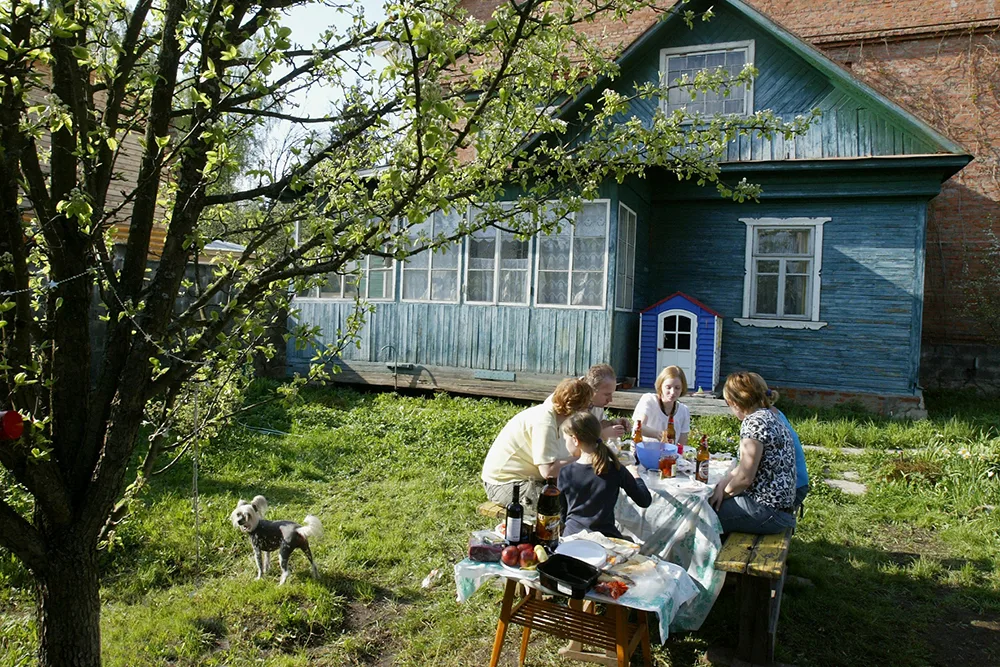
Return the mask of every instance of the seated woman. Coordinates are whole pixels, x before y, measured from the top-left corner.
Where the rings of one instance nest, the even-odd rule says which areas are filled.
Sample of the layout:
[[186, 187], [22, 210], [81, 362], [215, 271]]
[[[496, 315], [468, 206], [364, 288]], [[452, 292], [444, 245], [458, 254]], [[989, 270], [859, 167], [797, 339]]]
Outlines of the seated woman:
[[557, 386], [551, 400], [518, 413], [506, 424], [491, 446], [484, 463], [481, 475], [487, 497], [495, 503], [505, 506], [511, 502], [514, 484], [519, 485], [519, 500], [526, 516], [536, 516], [537, 500], [546, 478], [558, 476], [561, 467], [570, 461], [558, 429], [571, 413], [589, 409], [593, 391], [586, 382], [578, 379], [566, 379]]
[[[805, 460], [804, 451], [799, 436], [784, 413], [774, 405], [779, 398], [779, 392], [767, 388], [766, 393], [770, 411], [777, 416], [782, 423], [788, 430], [792, 438], [795, 456], [796, 480], [795, 498], [793, 504], [793, 509], [799, 509], [810, 490], [809, 478]], [[757, 376], [767, 386], [762, 377], [756, 374], [752, 374]]]
[[633, 422], [642, 420], [643, 436], [658, 441], [663, 439], [663, 433], [667, 428], [670, 418], [673, 417], [677, 444], [686, 447], [690, 430], [690, 416], [689, 409], [677, 399], [687, 391], [686, 377], [682, 369], [677, 366], [668, 366], [661, 371], [655, 382], [656, 393], [643, 394], [638, 401], [632, 417]]
[[574, 462], [562, 467], [558, 479], [558, 486], [565, 502], [563, 515], [564, 535], [570, 535], [583, 530], [597, 531], [608, 537], [622, 537], [614, 522], [614, 512], [620, 488], [640, 507], [648, 507], [653, 499], [634, 465], [623, 468], [615, 456], [601, 439], [601, 425], [598, 419], [588, 412], [579, 412], [570, 416], [561, 427], [567, 438], [567, 448], [571, 456], [579, 458]]
[[760, 376], [754, 373], [740, 372], [729, 375], [725, 384], [723, 395], [735, 416], [742, 421], [738, 462], [716, 485], [710, 503], [717, 511], [724, 533], [739, 532], [762, 534], [780, 533], [796, 524], [793, 511], [796, 483], [795, 458], [791, 435], [776, 415], [771, 412], [766, 393], [768, 388]]

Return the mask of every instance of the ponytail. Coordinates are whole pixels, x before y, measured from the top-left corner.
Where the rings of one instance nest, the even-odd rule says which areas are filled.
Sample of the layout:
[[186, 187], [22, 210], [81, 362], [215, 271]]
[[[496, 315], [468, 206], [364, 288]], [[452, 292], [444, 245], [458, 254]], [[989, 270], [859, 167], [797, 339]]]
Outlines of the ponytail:
[[611, 466], [616, 470], [620, 469], [620, 464], [607, 445], [601, 438], [598, 437], [592, 454], [593, 460], [592, 466], [595, 474], [601, 476]]

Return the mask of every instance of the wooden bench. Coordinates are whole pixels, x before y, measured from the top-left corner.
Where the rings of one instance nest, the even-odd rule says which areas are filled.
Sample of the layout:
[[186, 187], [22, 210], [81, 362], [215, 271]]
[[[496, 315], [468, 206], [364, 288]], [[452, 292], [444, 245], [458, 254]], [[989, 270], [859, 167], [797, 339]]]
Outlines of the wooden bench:
[[[769, 666], [774, 664], [774, 645], [783, 588], [786, 576], [786, 562], [792, 531], [772, 535], [757, 535], [741, 533], [730, 534], [716, 560], [715, 568], [737, 576], [737, 592], [739, 608], [739, 641], [732, 664]], [[718, 656], [721, 662], [725, 661], [724, 656]]]
[[498, 504], [491, 501], [486, 501], [478, 506], [477, 513], [484, 516], [492, 518], [503, 519], [506, 514], [506, 508]]

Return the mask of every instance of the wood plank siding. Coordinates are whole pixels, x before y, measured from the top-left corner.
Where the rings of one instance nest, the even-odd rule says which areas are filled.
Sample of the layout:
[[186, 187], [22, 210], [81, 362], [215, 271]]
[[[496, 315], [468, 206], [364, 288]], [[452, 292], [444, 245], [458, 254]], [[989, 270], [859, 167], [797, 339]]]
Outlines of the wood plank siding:
[[[789, 141], [780, 136], [768, 141], [757, 137], [740, 137], [729, 144], [726, 161], [733, 162], [862, 157], [935, 153], [939, 149], [907, 127], [902, 119], [896, 118], [885, 108], [877, 107], [857, 93], [841, 88], [803, 59], [785, 47], [763, 29], [747, 21], [733, 9], [724, 4], [714, 9], [716, 17], [706, 23], [698, 22], [692, 31], [682, 24], [662, 32], [662, 37], [647, 46], [633, 70], [625, 73], [614, 87], [624, 94], [634, 90], [633, 82], [659, 81], [660, 49], [668, 46], [674, 48], [753, 40], [758, 75], [754, 83], [754, 110], [768, 109], [788, 120], [817, 108], [822, 113], [805, 135]], [[633, 105], [634, 114], [650, 123], [657, 106], [657, 100], [642, 100]]]

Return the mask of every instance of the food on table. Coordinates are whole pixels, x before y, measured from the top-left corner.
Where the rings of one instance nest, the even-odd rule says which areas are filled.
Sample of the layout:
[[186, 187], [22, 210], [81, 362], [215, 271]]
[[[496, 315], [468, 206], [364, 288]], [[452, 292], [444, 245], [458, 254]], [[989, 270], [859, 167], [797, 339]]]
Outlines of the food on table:
[[501, 561], [506, 565], [510, 567], [518, 567], [520, 563], [520, 551], [517, 546], [511, 545], [504, 548], [501, 554]]
[[622, 581], [618, 580], [611, 580], [613, 581], [601, 582], [594, 587], [595, 592], [608, 596], [616, 600], [626, 593], [629, 587], [629, 586]]
[[532, 569], [539, 563], [538, 558], [534, 550], [520, 550], [520, 567], [523, 569]]
[[537, 559], [539, 563], [544, 562], [549, 558], [548, 554], [545, 549], [542, 545], [535, 545], [535, 552]]
[[520, 551], [534, 551], [534, 546], [529, 543], [521, 543], [517, 545], [517, 547]]
[[468, 555], [471, 560], [479, 562], [499, 562], [501, 559], [501, 554], [504, 548], [503, 543], [499, 541], [494, 537], [480, 533], [474, 533], [469, 539]]

